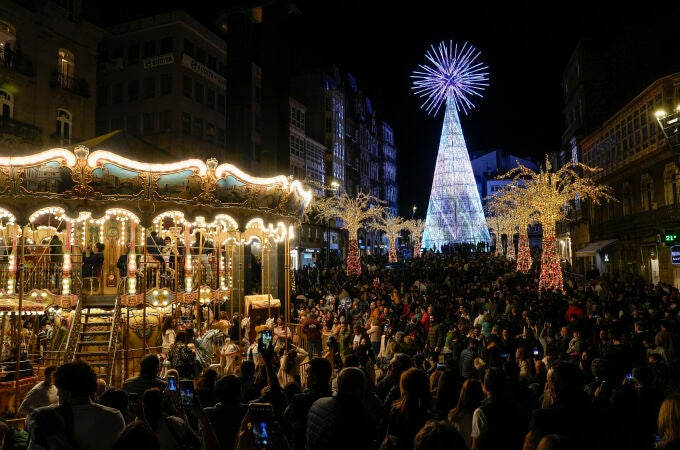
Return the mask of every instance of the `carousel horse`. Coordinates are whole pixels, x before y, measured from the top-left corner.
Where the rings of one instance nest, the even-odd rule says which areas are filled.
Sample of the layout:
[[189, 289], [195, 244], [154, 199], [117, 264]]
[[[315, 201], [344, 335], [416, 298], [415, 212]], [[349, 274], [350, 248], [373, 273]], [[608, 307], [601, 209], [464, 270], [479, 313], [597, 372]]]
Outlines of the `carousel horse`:
[[212, 367], [215, 356], [219, 356], [220, 349], [224, 344], [228, 335], [218, 328], [211, 328], [197, 338], [198, 346], [196, 349], [196, 361], [204, 368]]

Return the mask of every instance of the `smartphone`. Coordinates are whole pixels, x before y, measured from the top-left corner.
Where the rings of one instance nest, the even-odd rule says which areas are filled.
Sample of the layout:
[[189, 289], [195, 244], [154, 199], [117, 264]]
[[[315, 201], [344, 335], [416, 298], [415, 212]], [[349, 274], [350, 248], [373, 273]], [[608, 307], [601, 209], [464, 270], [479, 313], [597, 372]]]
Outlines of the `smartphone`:
[[539, 355], [539, 349], [536, 347], [534, 347], [533, 352], [534, 357], [538, 357]]
[[436, 368], [442, 370], [446, 369], [446, 364], [444, 363], [437, 363], [436, 367], [438, 367]]
[[626, 375], [626, 381], [629, 382], [633, 380], [633, 377], [632, 372], [628, 372]]
[[259, 403], [256, 402], [248, 404], [248, 408], [251, 413], [253, 438], [257, 449], [267, 449], [271, 448], [272, 443], [271, 439], [273, 430], [274, 422], [273, 408], [271, 403]]
[[263, 348], [267, 349], [271, 345], [272, 339], [272, 330], [270, 329], [266, 329], [261, 332], [261, 337]]
[[503, 353], [500, 355], [502, 359], [505, 359], [509, 357], [509, 353]]
[[170, 376], [169, 378], [168, 376], [168, 391], [174, 392], [177, 391], [177, 381], [175, 377], [174, 376]]
[[180, 400], [182, 407], [186, 409], [190, 409], [193, 407], [194, 395], [194, 387], [193, 380], [189, 379], [180, 379], [179, 382]]

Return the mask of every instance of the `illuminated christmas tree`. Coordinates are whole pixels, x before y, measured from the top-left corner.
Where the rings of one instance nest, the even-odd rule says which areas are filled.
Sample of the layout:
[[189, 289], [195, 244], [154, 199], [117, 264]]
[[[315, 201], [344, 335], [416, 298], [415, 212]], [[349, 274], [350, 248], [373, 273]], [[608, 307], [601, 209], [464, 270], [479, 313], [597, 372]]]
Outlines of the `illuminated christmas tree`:
[[358, 231], [366, 224], [373, 221], [380, 220], [384, 212], [384, 203], [376, 197], [361, 192], [355, 197], [351, 197], [345, 192], [338, 196], [317, 198], [310, 206], [323, 221], [340, 219], [342, 229], [348, 230], [348, 251], [346, 263], [346, 274], [351, 275], [361, 275], [361, 268], [358, 241]]
[[488, 85], [487, 67], [477, 61], [479, 54], [474, 47], [464, 43], [460, 49], [457, 44], [441, 42], [437, 48], [433, 46], [425, 55], [430, 65], [419, 65], [419, 70], [413, 72], [413, 91], [424, 99], [423, 108], [430, 114], [436, 115], [445, 103], [445, 115], [426, 218], [426, 224], [423, 235], [423, 248], [440, 249], [443, 245], [453, 243], [490, 243], [490, 237], [481, 201], [472, 169], [458, 114], [459, 109], [466, 113], [473, 105], [469, 97], [481, 95], [481, 90]]
[[588, 199], [595, 205], [599, 205], [601, 201], [617, 201], [610, 194], [611, 188], [605, 185], [599, 185], [589, 176], [602, 169], [583, 164], [568, 162], [555, 172], [546, 154], [545, 166], [536, 172], [520, 164], [515, 168], [506, 173], [503, 177], [512, 177], [516, 190], [522, 189], [528, 201], [529, 206], [535, 213], [535, 220], [541, 224], [543, 235], [542, 242], [541, 271], [539, 279], [539, 291], [544, 289], [563, 291], [563, 281], [560, 257], [557, 248], [555, 233], [557, 221], [568, 220], [568, 212], [576, 199], [584, 200]]
[[388, 239], [389, 245], [388, 262], [398, 262], [397, 249], [397, 241], [401, 234], [402, 230], [408, 229], [408, 225], [404, 219], [399, 216], [395, 216], [386, 210], [385, 215], [373, 222], [370, 226], [372, 229], [383, 232]]
[[421, 254], [421, 241], [425, 226], [425, 222], [421, 219], [412, 219], [406, 221], [407, 230], [411, 233], [411, 239], [413, 247], [413, 258], [419, 258]]

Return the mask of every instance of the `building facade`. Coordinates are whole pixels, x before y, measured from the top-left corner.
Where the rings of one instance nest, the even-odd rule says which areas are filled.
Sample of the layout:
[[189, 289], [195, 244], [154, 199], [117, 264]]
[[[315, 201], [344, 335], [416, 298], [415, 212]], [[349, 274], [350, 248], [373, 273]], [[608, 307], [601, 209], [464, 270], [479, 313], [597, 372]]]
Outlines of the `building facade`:
[[226, 44], [223, 40], [184, 12], [175, 11], [111, 26], [99, 47], [99, 73], [97, 85], [97, 112], [96, 133], [100, 135], [120, 129], [178, 158], [195, 158], [203, 160], [214, 156], [222, 162], [231, 162], [226, 151], [225, 113], [226, 101]]
[[36, 149], [65, 146], [93, 136], [95, 131], [95, 90], [97, 63], [97, 44], [104, 34], [103, 30], [80, 16], [80, 12], [74, 6], [65, 7], [55, 2], [39, 2], [37, 7], [29, 10], [21, 4], [3, 0], [0, 4], [0, 122], [0, 145], [14, 155], [34, 153]]

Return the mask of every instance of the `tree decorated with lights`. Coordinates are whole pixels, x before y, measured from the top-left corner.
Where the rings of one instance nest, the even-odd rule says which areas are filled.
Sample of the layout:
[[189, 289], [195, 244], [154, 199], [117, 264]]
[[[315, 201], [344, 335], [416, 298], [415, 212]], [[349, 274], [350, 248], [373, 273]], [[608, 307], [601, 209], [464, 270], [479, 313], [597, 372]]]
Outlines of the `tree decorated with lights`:
[[526, 192], [522, 189], [517, 189], [516, 185], [510, 185], [498, 193], [512, 209], [512, 213], [517, 223], [517, 228], [519, 235], [519, 240], [517, 244], [517, 271], [523, 273], [528, 273], [533, 261], [531, 258], [531, 250], [529, 246], [529, 227], [536, 223], [536, 211], [531, 204], [530, 199]]
[[407, 229], [407, 223], [402, 217], [394, 215], [387, 210], [384, 215], [373, 222], [369, 225], [372, 229], [383, 232], [387, 236], [389, 243], [388, 262], [397, 262], [397, 240], [400, 236], [402, 230]]
[[406, 221], [406, 229], [410, 232], [413, 248], [413, 257], [416, 258], [420, 257], [421, 253], [421, 240], [425, 226], [426, 222], [421, 219], [412, 219]]
[[338, 196], [320, 198], [314, 202], [313, 208], [323, 220], [334, 220], [339, 219], [341, 223], [341, 228], [347, 230], [349, 246], [346, 262], [346, 274], [351, 275], [361, 275], [361, 270], [358, 240], [358, 231], [365, 225], [379, 220], [384, 212], [383, 201], [372, 195], [361, 192], [355, 197], [351, 197], [344, 192]]
[[506, 173], [502, 178], [513, 178], [513, 183], [520, 189], [525, 189], [524, 193], [530, 206], [534, 210], [537, 222], [541, 224], [543, 233], [542, 244], [541, 269], [539, 281], [539, 292], [545, 289], [563, 291], [563, 279], [555, 233], [557, 222], [569, 219], [568, 214], [576, 199], [583, 200], [589, 199], [595, 205], [599, 205], [603, 201], [616, 201], [610, 194], [611, 188], [605, 185], [596, 184], [591, 175], [602, 169], [580, 163], [568, 162], [554, 172], [547, 155], [545, 165], [536, 172], [520, 164]]
[[457, 44], [441, 42], [436, 49], [433, 45], [425, 56], [429, 63], [419, 65], [412, 75], [414, 94], [424, 98], [422, 106], [429, 114], [436, 115], [445, 103], [445, 113], [423, 236], [423, 247], [438, 249], [447, 243], [490, 243], [490, 237], [484, 213], [470, 161], [458, 114], [459, 109], [466, 113], [473, 105], [470, 97], [481, 96], [481, 92], [488, 84], [487, 67], [478, 61], [479, 54], [474, 47], [465, 43], [460, 48]]

